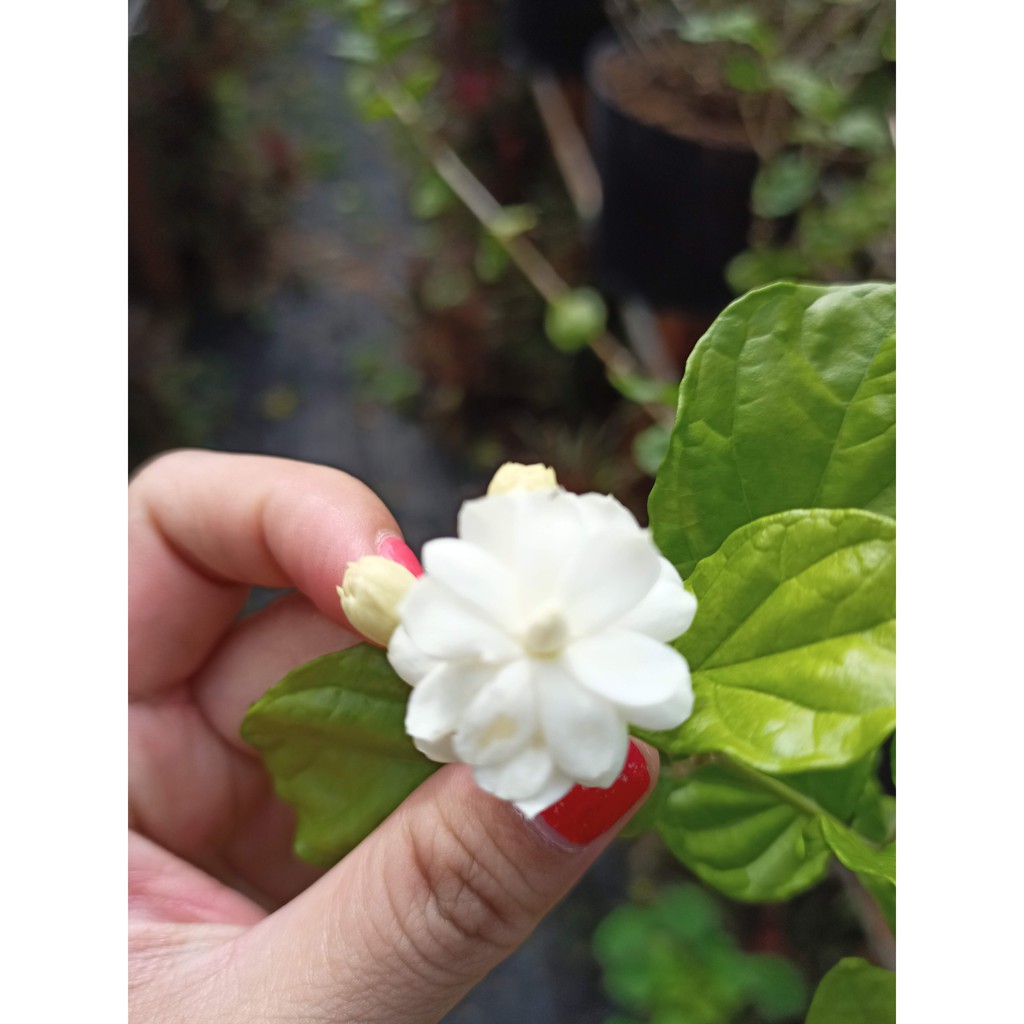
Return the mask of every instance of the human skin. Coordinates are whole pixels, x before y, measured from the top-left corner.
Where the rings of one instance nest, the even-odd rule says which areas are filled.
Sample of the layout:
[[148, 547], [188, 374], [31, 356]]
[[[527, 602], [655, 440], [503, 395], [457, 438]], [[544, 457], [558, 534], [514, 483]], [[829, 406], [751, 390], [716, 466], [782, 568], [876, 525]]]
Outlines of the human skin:
[[[490, 970], [514, 950], [596, 859], [649, 791], [657, 773], [657, 756], [640, 744], [650, 782], [627, 793], [631, 807], [609, 831], [581, 846], [560, 840], [557, 834], [476, 787], [465, 765], [445, 765], [413, 792], [391, 816], [335, 867], [324, 872], [301, 862], [291, 850], [294, 816], [276, 797], [258, 754], [240, 739], [239, 727], [248, 707], [289, 670], [314, 657], [361, 642], [341, 613], [336, 590], [347, 564], [364, 555], [394, 552], [401, 531], [381, 501], [364, 484], [335, 469], [268, 457], [182, 451], [159, 458], [142, 469], [129, 485], [129, 1005], [135, 1024], [231, 1022], [413, 1024], [436, 1021]], [[238, 617], [252, 585], [294, 590], [241, 622]]]

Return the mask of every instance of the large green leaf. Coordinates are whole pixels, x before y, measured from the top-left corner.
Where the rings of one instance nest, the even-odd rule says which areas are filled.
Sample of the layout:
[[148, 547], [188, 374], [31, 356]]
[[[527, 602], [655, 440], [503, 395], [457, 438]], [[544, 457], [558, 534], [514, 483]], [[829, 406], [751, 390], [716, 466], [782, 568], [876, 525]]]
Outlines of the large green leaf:
[[875, 763], [873, 756], [841, 770], [769, 776], [733, 763], [706, 765], [679, 780], [674, 780], [659, 809], [658, 831], [674, 854], [697, 875], [732, 898], [753, 901], [783, 900], [810, 887], [824, 877], [831, 854], [821, 834], [820, 821], [824, 814], [846, 819], [852, 812]]
[[316, 864], [332, 864], [355, 846], [397, 806], [403, 798], [439, 766], [416, 751], [403, 726], [409, 687], [396, 676], [383, 651], [366, 643], [309, 662], [290, 673], [250, 708], [242, 724], [242, 737], [259, 749], [272, 775], [277, 794], [295, 808], [299, 819], [295, 845], [298, 855]]
[[894, 1024], [896, 1017], [896, 987], [895, 974], [856, 958], [847, 958], [842, 960], [824, 976], [815, 994], [805, 1024]]
[[661, 748], [676, 754], [720, 751], [767, 771], [792, 771], [841, 766], [872, 752], [893, 729], [895, 718], [895, 523], [860, 510], [814, 510], [786, 512], [755, 521], [732, 534], [717, 553], [701, 562], [688, 583], [699, 603], [693, 625], [676, 643], [691, 666], [695, 699], [693, 715], [675, 731], [644, 734]]
[[677, 423], [649, 501], [650, 523], [659, 548], [687, 577], [699, 560], [715, 552], [726, 537], [738, 527], [764, 515], [793, 508], [860, 508], [890, 516], [895, 515], [895, 287], [882, 284], [825, 287], [777, 283], [746, 295], [727, 307], [699, 342], [688, 363], [680, 390]]

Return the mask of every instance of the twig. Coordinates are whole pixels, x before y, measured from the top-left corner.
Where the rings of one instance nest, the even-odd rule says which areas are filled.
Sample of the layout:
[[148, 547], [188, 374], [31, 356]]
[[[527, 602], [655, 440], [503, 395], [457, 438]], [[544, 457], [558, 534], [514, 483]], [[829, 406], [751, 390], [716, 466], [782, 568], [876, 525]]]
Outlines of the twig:
[[855, 873], [836, 860], [832, 860], [831, 873], [839, 880], [860, 923], [873, 958], [878, 965], [890, 970], [896, 970], [896, 946], [895, 939], [878, 904], [858, 879]]
[[[424, 129], [420, 105], [393, 79], [389, 80], [382, 72], [377, 79], [378, 92], [391, 108], [414, 142], [441, 177], [480, 223], [491, 234], [546, 302], [554, 303], [572, 289], [533, 243], [522, 234], [509, 237], [491, 230], [503, 208], [449, 145], [437, 135]], [[609, 376], [629, 376], [643, 373], [643, 368], [634, 355], [606, 331], [589, 342], [589, 347], [604, 365]], [[656, 403], [636, 403], [657, 423], [670, 427], [674, 421], [673, 410]]]

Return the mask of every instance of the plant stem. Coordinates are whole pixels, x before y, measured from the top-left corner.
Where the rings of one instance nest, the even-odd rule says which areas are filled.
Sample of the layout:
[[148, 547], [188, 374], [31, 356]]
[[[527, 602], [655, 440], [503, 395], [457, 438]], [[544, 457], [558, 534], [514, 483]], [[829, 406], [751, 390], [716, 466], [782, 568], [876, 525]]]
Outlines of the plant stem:
[[[393, 77], [380, 71], [377, 82], [378, 91], [434, 169], [480, 223], [502, 247], [522, 273], [547, 303], [552, 304], [572, 289], [536, 246], [523, 235], [508, 237], [490, 229], [504, 209], [449, 145], [436, 134], [424, 128], [421, 108]], [[604, 365], [609, 376], [628, 376], [644, 373], [644, 369], [634, 355], [605, 330], [589, 342], [589, 347]], [[660, 403], [637, 403], [655, 422], [670, 427], [674, 421], [674, 412]]]

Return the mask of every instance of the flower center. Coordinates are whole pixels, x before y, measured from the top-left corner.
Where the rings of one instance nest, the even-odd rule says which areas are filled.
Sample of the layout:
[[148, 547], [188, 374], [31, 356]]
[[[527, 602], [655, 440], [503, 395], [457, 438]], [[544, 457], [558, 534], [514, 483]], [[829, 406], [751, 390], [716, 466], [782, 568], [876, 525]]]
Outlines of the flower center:
[[569, 633], [567, 622], [560, 611], [548, 608], [543, 610], [534, 617], [525, 630], [523, 637], [523, 643], [527, 652], [534, 657], [550, 657], [559, 653], [568, 639]]

